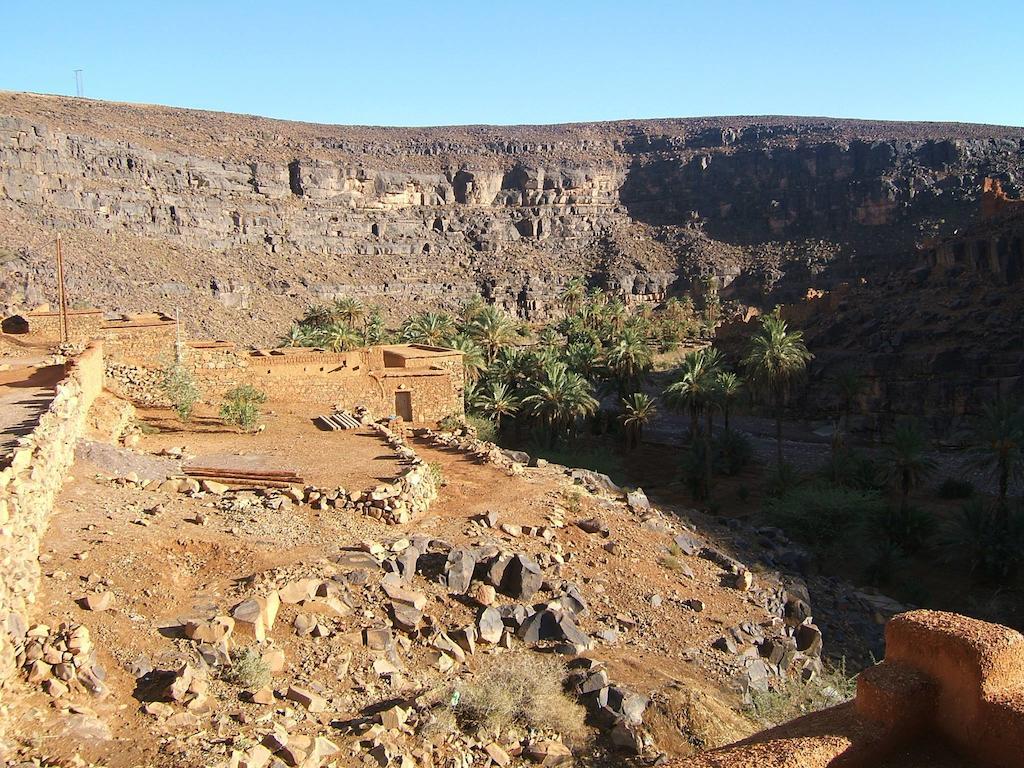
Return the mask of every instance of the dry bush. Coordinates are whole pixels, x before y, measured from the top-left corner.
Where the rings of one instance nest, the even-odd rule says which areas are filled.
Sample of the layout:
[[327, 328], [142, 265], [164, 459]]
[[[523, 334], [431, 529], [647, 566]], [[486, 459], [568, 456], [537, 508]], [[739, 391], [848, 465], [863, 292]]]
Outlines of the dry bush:
[[856, 677], [848, 674], [845, 667], [845, 661], [841, 661], [837, 666], [826, 666], [822, 673], [805, 682], [797, 675], [791, 675], [776, 688], [767, 692], [753, 692], [748, 713], [755, 721], [767, 726], [777, 725], [803, 715], [833, 706], [851, 700], [856, 692]]
[[457, 684], [454, 691], [457, 697], [453, 709], [459, 728], [468, 733], [495, 733], [515, 727], [560, 733], [569, 743], [580, 743], [586, 739], [585, 709], [564, 692], [563, 685], [566, 674], [565, 666], [554, 657], [525, 652], [491, 657], [470, 678]]
[[271, 673], [259, 650], [251, 647], [246, 647], [235, 655], [230, 666], [225, 669], [222, 675], [223, 679], [228, 682], [250, 690], [256, 690], [267, 686], [271, 679]]

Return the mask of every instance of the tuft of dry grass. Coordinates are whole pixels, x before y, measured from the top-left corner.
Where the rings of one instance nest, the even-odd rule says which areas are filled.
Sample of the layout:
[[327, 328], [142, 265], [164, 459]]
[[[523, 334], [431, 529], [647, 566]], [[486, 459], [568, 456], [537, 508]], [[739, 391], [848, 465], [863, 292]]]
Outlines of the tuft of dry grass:
[[797, 675], [792, 675], [776, 688], [767, 692], [754, 692], [747, 713], [756, 721], [767, 726], [777, 725], [803, 715], [851, 700], [856, 692], [856, 677], [847, 674], [844, 660], [837, 665], [827, 667], [819, 674], [806, 683]]
[[728, 696], [712, 688], [703, 688], [700, 683], [695, 682], [691, 685], [673, 687], [652, 698], [652, 702], [644, 716], [645, 725], [651, 732], [658, 747], [674, 757], [686, 757], [708, 749], [720, 747], [747, 737], [756, 730], [754, 724], [731, 707]]
[[259, 650], [252, 647], [246, 647], [233, 657], [231, 666], [227, 667], [222, 674], [222, 678], [228, 682], [250, 690], [256, 690], [267, 686], [271, 679], [271, 673]]
[[471, 734], [495, 734], [513, 727], [558, 733], [569, 743], [583, 743], [587, 732], [584, 708], [563, 691], [566, 668], [557, 658], [526, 652], [491, 657], [468, 679], [456, 684], [451, 701], [457, 725], [465, 732]]
[[667, 569], [677, 571], [683, 570], [683, 564], [681, 559], [685, 553], [674, 543], [668, 547], [666, 552], [661, 554], [658, 559], [659, 564]]

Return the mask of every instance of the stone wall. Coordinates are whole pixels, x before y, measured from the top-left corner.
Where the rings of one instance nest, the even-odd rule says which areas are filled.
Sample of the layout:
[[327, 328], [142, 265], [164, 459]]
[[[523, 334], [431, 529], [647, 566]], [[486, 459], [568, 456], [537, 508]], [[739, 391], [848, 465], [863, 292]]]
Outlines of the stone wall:
[[[428, 423], [463, 413], [464, 373], [460, 353], [417, 356], [414, 349], [408, 356], [407, 366], [392, 365], [397, 357], [385, 347], [372, 347], [339, 353], [288, 348], [279, 354], [238, 351], [230, 344], [205, 344], [194, 341], [186, 346], [184, 361], [191, 367], [204, 400], [215, 405], [233, 388], [248, 384], [265, 392], [271, 402], [301, 403], [328, 413], [337, 406], [350, 411], [361, 405], [377, 416], [396, 415], [396, 392], [410, 392], [414, 423]], [[141, 404], [167, 405], [159, 386], [159, 370], [169, 362], [174, 340], [162, 329], [146, 329], [104, 335], [116, 344], [109, 366], [111, 391]]]
[[94, 343], [67, 364], [67, 375], [59, 385], [50, 407], [42, 414], [36, 427], [19, 445], [0, 461], [6, 466], [0, 471], [0, 575], [0, 675], [0, 693], [16, 668], [12, 640], [22, 639], [27, 628], [25, 614], [35, 599], [40, 576], [38, 558], [40, 541], [47, 527], [55, 499], [74, 460], [75, 446], [83, 430], [87, 413], [94, 400], [102, 391], [104, 379], [104, 362], [102, 344]]

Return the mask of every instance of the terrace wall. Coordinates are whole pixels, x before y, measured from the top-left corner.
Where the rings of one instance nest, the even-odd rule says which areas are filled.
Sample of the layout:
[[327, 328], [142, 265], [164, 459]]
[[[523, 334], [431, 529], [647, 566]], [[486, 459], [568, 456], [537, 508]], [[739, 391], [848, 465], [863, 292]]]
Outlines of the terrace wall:
[[48, 525], [54, 502], [73, 462], [75, 446], [83, 430], [87, 412], [103, 388], [104, 364], [102, 344], [93, 342], [79, 356], [68, 362], [66, 372], [47, 411], [42, 414], [37, 425], [21, 444], [0, 459], [0, 534], [0, 683], [0, 694], [16, 670], [15, 645], [22, 639], [27, 628], [26, 612], [35, 600], [40, 578], [39, 545]]

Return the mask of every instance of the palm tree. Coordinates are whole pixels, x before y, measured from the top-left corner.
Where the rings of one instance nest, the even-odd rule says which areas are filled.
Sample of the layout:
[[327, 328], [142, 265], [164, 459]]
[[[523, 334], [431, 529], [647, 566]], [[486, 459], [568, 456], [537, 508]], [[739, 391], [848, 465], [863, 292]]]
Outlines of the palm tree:
[[537, 345], [542, 351], [557, 350], [563, 346], [564, 342], [559, 333], [552, 326], [545, 326], [537, 336]]
[[334, 352], [340, 352], [358, 348], [362, 343], [361, 335], [354, 329], [341, 321], [332, 325], [323, 331], [322, 341], [327, 348]]
[[459, 314], [463, 323], [466, 324], [473, 322], [482, 310], [488, 305], [484, 298], [478, 294], [473, 294], [462, 306]]
[[622, 399], [623, 412], [620, 418], [626, 432], [627, 444], [627, 450], [638, 446], [641, 440], [643, 428], [648, 424], [656, 413], [656, 407], [655, 400], [643, 392], [636, 392]]
[[730, 426], [730, 415], [731, 405], [738, 396], [743, 387], [743, 383], [739, 376], [735, 373], [727, 371], [719, 371], [715, 384], [715, 388], [723, 413], [725, 430], [729, 432]]
[[690, 430], [691, 440], [695, 440], [699, 431], [699, 416], [705, 405], [711, 402], [715, 384], [715, 377], [721, 365], [721, 357], [718, 351], [710, 346], [687, 353], [683, 358], [675, 382], [665, 389], [663, 396], [669, 407], [678, 410], [688, 410], [690, 417]]
[[331, 310], [331, 315], [336, 322], [341, 322], [351, 327], [355, 327], [357, 321], [363, 317], [365, 310], [361, 302], [357, 299], [349, 297], [344, 297], [335, 301]]
[[365, 317], [363, 331], [364, 343], [368, 345], [373, 345], [382, 344], [388, 341], [389, 334], [386, 328], [384, 317], [380, 307], [372, 307]]
[[463, 353], [463, 365], [467, 381], [476, 381], [487, 367], [483, 351], [477, 343], [464, 334], [459, 334], [449, 339], [448, 346]]
[[747, 372], [749, 382], [770, 399], [775, 410], [777, 451], [777, 462], [780, 469], [783, 463], [782, 430], [782, 410], [793, 384], [805, 375], [807, 366], [813, 356], [804, 344], [802, 331], [789, 331], [785, 322], [777, 312], [761, 317], [761, 328], [752, 336], [747, 354], [743, 360], [743, 365]]
[[303, 317], [300, 321], [301, 325], [311, 328], [324, 328], [330, 325], [332, 321], [331, 310], [327, 307], [321, 304], [315, 304], [307, 309]]
[[574, 277], [567, 283], [560, 296], [561, 302], [566, 315], [570, 315], [575, 314], [586, 298], [586, 287], [582, 278]]
[[551, 445], [554, 446], [559, 434], [568, 428], [577, 418], [592, 415], [597, 411], [599, 405], [597, 400], [593, 397], [591, 385], [577, 373], [570, 371], [564, 363], [550, 363], [544, 367], [540, 380], [534, 383], [532, 393], [523, 399], [522, 403], [530, 409], [531, 414], [538, 418], [549, 431]]
[[646, 337], [631, 327], [626, 327], [605, 355], [605, 364], [612, 377], [617, 380], [620, 399], [623, 399], [628, 388], [637, 386], [650, 369], [653, 361], [653, 351]]
[[474, 406], [495, 422], [496, 430], [500, 433], [502, 425], [502, 418], [508, 416], [515, 416], [519, 409], [520, 404], [510, 388], [501, 382], [491, 382], [490, 386], [476, 393]]
[[446, 313], [427, 311], [409, 318], [402, 324], [401, 337], [404, 341], [432, 346], [441, 346], [454, 334], [455, 325], [451, 316]]
[[835, 381], [836, 390], [842, 401], [842, 417], [841, 428], [843, 432], [847, 432], [849, 419], [852, 412], [854, 402], [860, 397], [865, 388], [865, 380], [855, 372], [850, 370], [844, 370], [839, 373]]
[[280, 340], [281, 346], [292, 347], [302, 347], [307, 346], [310, 341], [310, 334], [300, 323], [294, 323]]
[[1005, 399], [1000, 398], [987, 404], [983, 409], [981, 418], [977, 424], [974, 432], [976, 463], [990, 472], [996, 478], [998, 485], [998, 502], [997, 507], [998, 521], [1005, 530], [1009, 524], [1009, 510], [1007, 499], [1010, 482], [1021, 477], [1024, 472], [1024, 406]]
[[467, 330], [469, 334], [484, 350], [488, 363], [492, 362], [501, 348], [512, 343], [516, 339], [515, 328], [506, 314], [493, 306], [487, 306], [480, 311]]
[[703, 411], [706, 418], [706, 428], [703, 435], [705, 472], [704, 477], [704, 498], [710, 495], [712, 479], [712, 450], [713, 416], [716, 399], [717, 377], [722, 365], [722, 357], [714, 347], [706, 347], [687, 354], [684, 358], [678, 380], [667, 388], [664, 394], [672, 406], [680, 409], [684, 407], [689, 408], [691, 421], [691, 442], [695, 444], [699, 431], [699, 414]]
[[907, 420], [896, 426], [891, 444], [886, 452], [890, 465], [890, 476], [900, 493], [900, 511], [906, 510], [910, 492], [921, 484], [926, 477], [934, 471], [937, 463], [927, 455], [927, 441], [919, 424], [913, 420]]

